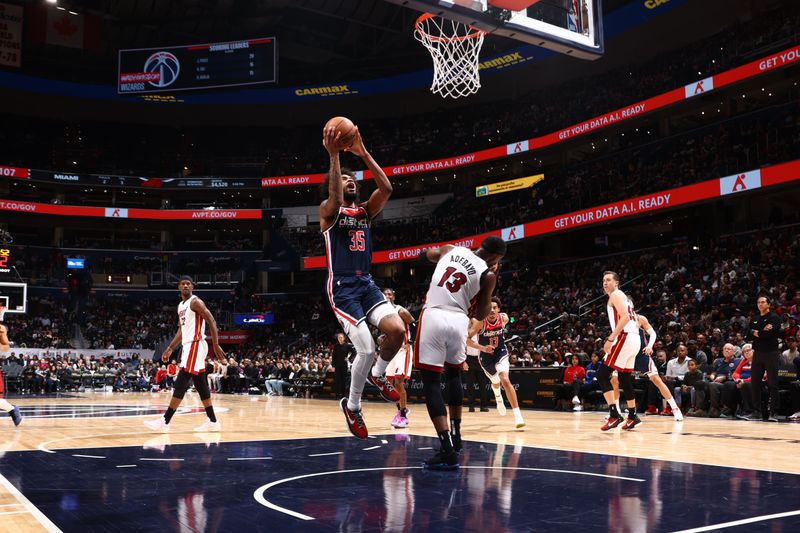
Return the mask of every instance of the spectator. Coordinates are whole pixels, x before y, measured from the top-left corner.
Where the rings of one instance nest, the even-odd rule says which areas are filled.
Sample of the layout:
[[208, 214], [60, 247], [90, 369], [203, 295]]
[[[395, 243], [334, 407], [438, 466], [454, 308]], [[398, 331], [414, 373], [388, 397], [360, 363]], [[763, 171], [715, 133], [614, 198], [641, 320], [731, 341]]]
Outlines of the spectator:
[[574, 410], [578, 411], [582, 410], [581, 405], [581, 389], [584, 384], [586, 376], [586, 372], [577, 354], [567, 354], [571, 364], [565, 368], [563, 382], [557, 394], [557, 410]]

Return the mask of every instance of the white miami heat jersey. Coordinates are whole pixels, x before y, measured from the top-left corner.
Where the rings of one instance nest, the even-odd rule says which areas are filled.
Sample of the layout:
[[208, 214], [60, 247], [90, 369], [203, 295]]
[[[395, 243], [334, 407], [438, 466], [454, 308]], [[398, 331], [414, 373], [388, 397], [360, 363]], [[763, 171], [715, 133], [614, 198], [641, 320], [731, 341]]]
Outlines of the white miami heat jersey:
[[178, 313], [182, 336], [182, 344], [187, 344], [205, 339], [205, 323], [204, 318], [191, 309], [191, 303], [198, 297], [193, 295], [185, 301], [180, 302], [178, 306]]
[[[638, 322], [638, 317], [634, 309], [631, 301], [625, 296], [626, 306], [626, 311], [630, 320], [623, 329], [623, 332], [638, 334], [639, 327]], [[616, 328], [617, 323], [619, 319], [616, 309], [612, 305], [607, 305], [607, 310], [612, 331]], [[619, 291], [618, 288], [615, 292]]]
[[425, 308], [437, 308], [458, 311], [468, 314], [473, 300], [480, 291], [482, 276], [488, 268], [485, 261], [466, 247], [454, 247], [451, 251], [441, 257], [436, 266], [426, 297]]

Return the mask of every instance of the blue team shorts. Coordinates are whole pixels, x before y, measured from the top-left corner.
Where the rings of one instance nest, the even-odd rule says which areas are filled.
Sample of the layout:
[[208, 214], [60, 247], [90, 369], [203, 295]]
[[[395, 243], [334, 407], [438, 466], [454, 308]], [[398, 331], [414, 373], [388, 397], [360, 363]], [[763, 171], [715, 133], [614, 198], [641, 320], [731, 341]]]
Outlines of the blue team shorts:
[[339, 322], [345, 322], [355, 325], [365, 320], [367, 316], [375, 307], [388, 302], [385, 296], [375, 283], [370, 274], [356, 276], [329, 276], [327, 287], [329, 300]]

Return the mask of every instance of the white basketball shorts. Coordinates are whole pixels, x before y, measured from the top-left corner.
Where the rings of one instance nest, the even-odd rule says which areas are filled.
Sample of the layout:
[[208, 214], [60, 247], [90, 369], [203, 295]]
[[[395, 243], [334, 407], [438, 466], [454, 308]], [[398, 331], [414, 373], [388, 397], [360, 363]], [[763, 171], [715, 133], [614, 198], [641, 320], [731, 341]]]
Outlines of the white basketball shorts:
[[425, 308], [422, 312], [418, 321], [416, 340], [414, 346], [414, 367], [421, 369], [425, 369], [441, 373], [445, 364], [452, 366], [461, 366], [465, 360], [466, 341], [469, 327], [469, 318], [465, 313], [437, 308]]

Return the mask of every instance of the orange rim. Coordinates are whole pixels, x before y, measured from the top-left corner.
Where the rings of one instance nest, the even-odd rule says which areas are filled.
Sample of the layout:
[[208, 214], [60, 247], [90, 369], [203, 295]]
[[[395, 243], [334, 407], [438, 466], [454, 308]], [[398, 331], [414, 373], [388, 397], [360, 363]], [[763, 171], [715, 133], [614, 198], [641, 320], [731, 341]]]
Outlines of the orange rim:
[[416, 30], [430, 40], [436, 42], [461, 42], [470, 39], [475, 39], [486, 33], [481, 30], [472, 26], [469, 26], [473, 32], [463, 36], [445, 37], [430, 35], [423, 27], [423, 23], [428, 20], [435, 17], [436, 15], [429, 13], [424, 13], [416, 19]]

